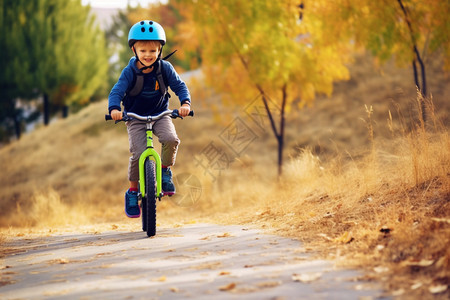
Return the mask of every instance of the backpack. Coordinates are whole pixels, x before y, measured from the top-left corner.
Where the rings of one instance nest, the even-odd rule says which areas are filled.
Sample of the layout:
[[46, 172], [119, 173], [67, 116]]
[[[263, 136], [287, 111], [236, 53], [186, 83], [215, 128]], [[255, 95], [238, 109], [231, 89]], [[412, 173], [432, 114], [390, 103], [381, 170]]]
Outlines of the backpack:
[[[157, 61], [156, 70], [156, 77], [160, 92], [164, 97], [168, 92], [168, 88], [166, 83], [167, 81], [165, 77], [162, 73], [162, 65], [161, 60], [166, 60], [178, 50], [176, 50], [171, 53], [163, 58]], [[129, 88], [126, 93], [126, 96], [133, 97], [139, 95], [143, 88], [144, 80], [144, 73], [133, 71], [133, 82], [132, 87]]]

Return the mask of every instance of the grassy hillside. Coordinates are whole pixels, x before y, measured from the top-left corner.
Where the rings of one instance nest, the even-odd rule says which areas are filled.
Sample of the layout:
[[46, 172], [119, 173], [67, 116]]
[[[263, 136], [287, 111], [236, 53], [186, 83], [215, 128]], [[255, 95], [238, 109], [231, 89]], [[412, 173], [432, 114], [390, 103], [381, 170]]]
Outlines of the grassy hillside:
[[[450, 140], [448, 135], [450, 82], [446, 75], [441, 72], [439, 59], [429, 63], [428, 76], [429, 89], [433, 94], [434, 110], [429, 111], [429, 121], [425, 127], [418, 120], [417, 95], [413, 87], [411, 70], [396, 69], [392, 64], [376, 70], [367, 56], [359, 56], [351, 68], [352, 80], [335, 84], [335, 94], [330, 98], [318, 98], [315, 105], [289, 115], [287, 126], [284, 176], [276, 180], [276, 143], [268, 127], [260, 125], [249, 112], [261, 103], [252, 101], [240, 107], [221, 102], [219, 97], [197, 83], [191, 82], [196, 117], [174, 121], [182, 141], [174, 171], [179, 194], [158, 204], [158, 222], [168, 223], [191, 222], [196, 220], [227, 223], [253, 223], [302, 240], [324, 256], [333, 258], [342, 263], [367, 268], [367, 279], [376, 278], [384, 282], [386, 287], [405, 297], [448, 297], [450, 272]], [[103, 118], [108, 103], [103, 101], [92, 105], [77, 114], [39, 129], [17, 141], [0, 149], [1, 180], [0, 201], [0, 227], [17, 226], [43, 228], [107, 222], [126, 222], [139, 231], [139, 220], [126, 220], [123, 211], [123, 194], [127, 187], [128, 141], [124, 124], [106, 123]]]

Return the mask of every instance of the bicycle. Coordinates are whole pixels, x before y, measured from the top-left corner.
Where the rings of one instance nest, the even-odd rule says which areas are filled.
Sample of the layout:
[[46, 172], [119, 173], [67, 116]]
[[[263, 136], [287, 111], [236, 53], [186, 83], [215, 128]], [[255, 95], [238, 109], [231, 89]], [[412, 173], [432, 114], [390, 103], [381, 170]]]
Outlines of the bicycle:
[[[155, 116], [143, 116], [133, 113], [123, 113], [123, 117], [120, 121], [116, 121], [116, 124], [121, 121], [129, 121], [133, 119], [143, 120], [147, 122], [146, 132], [147, 140], [147, 147], [140, 156], [139, 161], [139, 187], [138, 198], [141, 202], [142, 218], [142, 229], [146, 232], [148, 237], [154, 236], [156, 233], [156, 200], [157, 198], [160, 202], [162, 197], [167, 195], [162, 190], [162, 167], [160, 155], [154, 148], [153, 143], [153, 124], [158, 120], [167, 115], [175, 119], [178, 118], [184, 119], [179, 114], [177, 109], [172, 110], [167, 110]], [[110, 115], [105, 115], [105, 121], [112, 120]], [[190, 111], [189, 116], [194, 116], [194, 112]]]

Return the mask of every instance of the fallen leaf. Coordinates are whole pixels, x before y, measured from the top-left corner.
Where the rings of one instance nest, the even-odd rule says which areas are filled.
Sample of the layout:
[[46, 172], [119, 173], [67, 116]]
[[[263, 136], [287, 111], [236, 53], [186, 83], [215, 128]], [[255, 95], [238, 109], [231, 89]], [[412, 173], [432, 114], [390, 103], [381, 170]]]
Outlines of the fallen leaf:
[[227, 232], [221, 235], [216, 236], [219, 238], [231, 237], [232, 235], [229, 233]]
[[429, 260], [423, 259], [419, 261], [405, 261], [401, 263], [401, 265], [406, 266], [411, 266], [426, 267], [431, 266], [434, 262], [434, 260]]
[[387, 267], [378, 266], [380, 267], [375, 267], [374, 270], [376, 273], [383, 273], [389, 271], [389, 268]]
[[319, 279], [322, 275], [322, 273], [313, 273], [295, 274], [295, 272], [292, 276], [292, 280], [295, 281], [303, 282], [304, 283], [308, 283]]
[[51, 291], [46, 291], [42, 294], [45, 296], [61, 296], [69, 294], [71, 291], [72, 293], [72, 289], [65, 289], [67, 290]]
[[346, 244], [352, 242], [354, 239], [349, 232], [345, 232], [339, 237], [334, 239], [333, 241], [338, 243], [342, 243]]
[[223, 271], [219, 273], [220, 276], [229, 275], [232, 273], [225, 271]]
[[189, 251], [190, 252], [199, 250], [198, 249], [198, 247], [194, 247], [192, 248], [184, 249], [184, 251]]
[[440, 285], [430, 286], [429, 289], [430, 293], [435, 294], [436, 294], [446, 291], [448, 287], [447, 285], [443, 284], [444, 285]]
[[180, 290], [176, 287], [172, 287], [170, 288], [171, 292], [178, 293], [179, 291]]
[[403, 289], [398, 289], [400, 290], [393, 291], [392, 294], [394, 296], [400, 296], [404, 294], [405, 290]]
[[33, 275], [40, 274], [45, 272], [49, 272], [46, 270], [44, 271], [30, 271], [29, 274]]
[[47, 263], [52, 264], [68, 264], [69, 262], [69, 260], [64, 258], [59, 258], [61, 259], [57, 259], [51, 260]]
[[223, 267], [221, 262], [217, 261], [215, 262], [207, 262], [195, 265], [190, 267], [192, 269], [200, 270], [207, 269], [214, 270], [212, 269], [217, 269]]
[[435, 266], [438, 268], [442, 267], [446, 259], [445, 257], [442, 257], [437, 261]]
[[438, 222], [442, 222], [449, 223], [450, 225], [450, 219], [440, 218], [431, 218], [431, 220]]
[[261, 288], [271, 288], [281, 285], [281, 281], [269, 281], [265, 282], [262, 282], [257, 284], [258, 287]]
[[158, 278], [153, 279], [152, 281], [166, 282], [165, 281], [167, 280], [166, 276], [162, 275], [164, 276], [162, 276]]
[[233, 282], [229, 284], [224, 286], [219, 287], [219, 290], [222, 291], [229, 291], [235, 289], [236, 285], [237, 284]]
[[418, 282], [414, 284], [411, 286], [412, 291], [413, 290], [415, 290], [421, 287], [422, 285], [423, 287], [423, 283], [422, 282]]
[[376, 248], [379, 252], [380, 251], [384, 249], [386, 247], [383, 245], [377, 245]]
[[322, 237], [329, 241], [333, 240], [331, 239], [333, 238], [331, 238], [327, 235], [323, 233], [319, 233], [318, 236]]
[[0, 280], [0, 287], [7, 285], [14, 284], [18, 281], [13, 280], [9, 280], [11, 278], [7, 278], [8, 280]]
[[112, 230], [114, 230], [118, 229], [118, 225], [114, 224], [111, 226]]
[[102, 265], [97, 268], [105, 269], [110, 268], [114, 265], [112, 264], [102, 264]]

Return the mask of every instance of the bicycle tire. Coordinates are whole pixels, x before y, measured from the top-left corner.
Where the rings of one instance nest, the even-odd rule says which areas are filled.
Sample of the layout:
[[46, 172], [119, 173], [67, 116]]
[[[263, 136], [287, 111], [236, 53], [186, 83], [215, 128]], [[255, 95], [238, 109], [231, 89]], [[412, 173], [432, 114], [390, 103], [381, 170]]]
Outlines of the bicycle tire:
[[155, 162], [150, 159], [145, 159], [145, 184], [146, 194], [145, 201], [146, 203], [142, 206], [145, 206], [145, 213], [147, 237], [153, 237], [156, 233], [156, 173]]
[[141, 202], [141, 213], [142, 225], [142, 229], [145, 233], [147, 230], [147, 202], [145, 197], [142, 197]]

